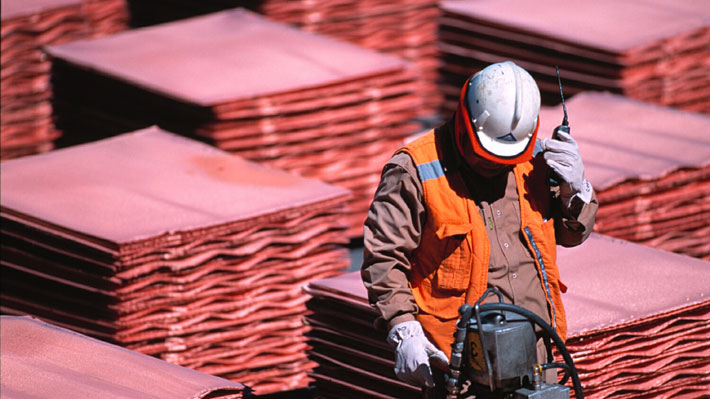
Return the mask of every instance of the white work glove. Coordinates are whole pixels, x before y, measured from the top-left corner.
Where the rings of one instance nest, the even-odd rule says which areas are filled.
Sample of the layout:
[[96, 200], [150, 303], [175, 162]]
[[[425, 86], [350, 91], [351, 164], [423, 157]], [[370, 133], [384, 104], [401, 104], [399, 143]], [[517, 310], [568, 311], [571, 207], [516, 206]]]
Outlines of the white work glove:
[[390, 330], [387, 340], [395, 349], [395, 373], [400, 380], [418, 386], [435, 387], [430, 365], [430, 360], [440, 363], [444, 365], [448, 365], [448, 360], [444, 352], [435, 347], [425, 336], [420, 323], [417, 321], [406, 321], [396, 325]]
[[558, 174], [563, 181], [560, 185], [560, 194], [562, 201], [565, 206], [569, 207], [571, 199], [576, 195], [585, 203], [590, 203], [592, 196], [592, 189], [591, 185], [584, 177], [584, 168], [577, 144], [570, 134], [561, 131], [557, 131], [557, 140], [553, 139], [543, 138], [540, 143], [544, 152], [543, 155], [548, 166]]

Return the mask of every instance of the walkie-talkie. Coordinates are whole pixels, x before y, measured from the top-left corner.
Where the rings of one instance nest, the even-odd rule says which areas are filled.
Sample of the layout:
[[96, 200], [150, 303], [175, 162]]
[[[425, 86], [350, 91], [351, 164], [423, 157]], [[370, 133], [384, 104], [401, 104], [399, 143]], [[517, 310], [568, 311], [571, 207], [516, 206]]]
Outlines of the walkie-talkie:
[[[555, 128], [552, 135], [552, 139], [559, 139], [557, 134], [559, 130], [560, 131], [570, 134], [570, 127], [569, 127], [567, 110], [565, 105], [564, 98], [558, 66], [556, 65], [556, 71], [562, 104], [564, 114], [563, 118], [562, 123]], [[560, 184], [560, 178], [557, 173], [551, 172], [549, 176], [549, 181], [550, 185], [556, 186]]]
[[560, 93], [563, 110], [564, 114], [562, 124], [556, 127], [553, 133], [553, 138], [557, 140], [557, 132], [562, 131], [569, 134], [570, 132], [567, 110], [565, 105], [564, 98], [558, 66], [556, 64], [556, 71]]

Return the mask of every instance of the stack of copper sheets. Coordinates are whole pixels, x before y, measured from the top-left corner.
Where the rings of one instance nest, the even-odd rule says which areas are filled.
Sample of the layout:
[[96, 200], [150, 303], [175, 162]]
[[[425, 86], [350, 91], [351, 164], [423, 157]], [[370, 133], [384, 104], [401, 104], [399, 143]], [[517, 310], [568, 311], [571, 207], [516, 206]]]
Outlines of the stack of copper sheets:
[[375, 189], [382, 166], [405, 137], [420, 128], [413, 120], [419, 113], [415, 79], [410, 67], [399, 59], [270, 21], [245, 10], [232, 10], [224, 12], [137, 30], [93, 41], [83, 41], [50, 48], [56, 67], [55, 92], [59, 110], [59, 123], [68, 139], [83, 141], [94, 139], [81, 133], [101, 131], [105, 134], [154, 123], [172, 131], [199, 137], [218, 147], [263, 164], [332, 183], [351, 190], [353, 194], [348, 217], [351, 237], [360, 236], [366, 212]]
[[305, 319], [311, 330], [308, 334], [308, 343], [312, 347], [308, 352], [311, 359], [319, 364], [311, 374], [315, 381], [315, 398], [379, 398], [384, 399], [407, 398], [416, 399], [421, 398], [420, 389], [398, 380], [393, 371], [394, 365], [394, 354], [386, 340], [387, 331], [374, 328], [374, 322], [377, 317], [376, 311], [368, 305], [366, 292], [358, 271], [336, 277], [313, 282], [306, 287], [305, 291], [312, 296], [307, 305], [310, 312]]
[[[576, 95], [567, 102], [571, 131], [579, 145], [585, 168], [585, 175], [597, 191], [600, 206], [595, 226], [597, 232], [704, 259], [710, 260], [710, 166], [710, 116], [652, 105], [613, 94], [588, 92]], [[561, 122], [563, 113], [562, 107], [543, 108], [541, 115], [540, 134], [549, 137], [555, 126]]]
[[47, 151], [53, 148], [53, 142], [60, 133], [54, 128], [51, 115], [50, 64], [41, 50], [41, 46], [63, 43], [84, 38], [101, 36], [124, 29], [127, 21], [127, 14], [123, 0], [8, 0], [2, 2], [2, 29], [0, 39], [0, 50], [2, 54], [0, 66], [0, 147], [0, 159], [7, 159]]
[[348, 268], [345, 228], [342, 219], [347, 190], [255, 164], [198, 142], [152, 128], [100, 141], [2, 163], [1, 231], [2, 235], [2, 313], [34, 315], [52, 322], [190, 368], [245, 383], [261, 393], [304, 387], [312, 364], [306, 357], [301, 317], [306, 309], [302, 286], [315, 279], [337, 275]]
[[251, 397], [249, 388], [241, 384], [170, 364], [163, 361], [81, 335], [71, 331], [27, 317], [1, 316], [0, 321], [0, 338], [2, 349], [0, 353], [2, 389], [2, 396], [6, 399], [41, 398], [69, 399], [80, 398], [122, 399], [129, 397], [136, 398], [193, 399], [198, 398], [231, 399]]
[[273, 20], [294, 25], [306, 31], [322, 34], [405, 59], [417, 67], [418, 93], [423, 102], [421, 110], [427, 116], [436, 113], [442, 97], [437, 89], [438, 71], [438, 52], [436, 47], [439, 10], [437, 0], [341, 0], [337, 1], [323, 0], [181, 0], [178, 7], [175, 1], [154, 0], [149, 2], [137, 2], [133, 7], [133, 18], [141, 25], [149, 25], [237, 6], [247, 7]]
[[635, 0], [622, 2], [607, 0], [592, 2], [577, 0], [562, 3], [551, 0], [531, 2], [520, 0], [465, 0], [442, 2], [443, 15], [440, 28], [440, 49], [443, 55], [443, 78], [442, 89], [446, 95], [444, 112], [453, 112], [462, 84], [468, 76], [491, 63], [512, 60], [530, 72], [539, 84], [545, 103], [556, 104], [560, 101], [554, 65], [559, 65], [567, 94], [588, 90], [606, 90], [649, 102], [695, 111], [710, 112], [710, 26], [710, 9], [704, 1], [682, 0], [670, 4], [656, 0]]
[[[566, 308], [569, 332], [567, 344], [579, 372], [586, 398], [697, 398], [707, 392], [710, 382], [710, 287], [708, 277], [710, 263], [600, 235], [594, 233], [584, 244], [575, 248], [561, 250], [558, 257], [562, 279], [569, 288], [563, 299]], [[368, 306], [367, 296], [358, 272], [310, 283], [305, 290], [314, 297], [307, 304], [312, 313], [306, 319], [312, 330], [309, 334], [309, 343], [314, 347], [308, 353], [319, 365], [312, 374], [316, 381], [316, 396], [326, 398], [421, 398], [416, 388], [399, 382], [393, 374], [393, 352], [385, 341], [386, 332], [377, 330], [372, 326], [377, 314]]]
[[269, 0], [260, 5], [262, 13], [272, 19], [295, 25], [307, 31], [323, 34], [353, 43], [363, 47], [379, 51], [405, 59], [417, 67], [418, 83], [417, 94], [422, 100], [422, 112], [428, 115], [437, 111], [441, 101], [441, 96], [437, 87], [438, 69], [437, 33], [439, 13], [438, 2], [430, 0], [398, 0], [394, 1], [372, 0], [365, 1], [351, 0], [334, 2], [329, 0], [310, 1], [306, 0], [297, 1]]
[[127, 0], [83, 0], [83, 10], [86, 16], [88, 24], [92, 27], [90, 37], [95, 38], [122, 31], [126, 29], [129, 21], [129, 14]]
[[584, 387], [585, 398], [595, 399], [656, 398], [700, 398], [708, 394], [710, 385], [710, 263], [599, 235], [594, 235], [579, 248], [569, 249], [560, 248], [559, 259], [563, 281], [568, 285], [568, 292], [563, 295], [569, 326], [567, 346], [573, 357]]

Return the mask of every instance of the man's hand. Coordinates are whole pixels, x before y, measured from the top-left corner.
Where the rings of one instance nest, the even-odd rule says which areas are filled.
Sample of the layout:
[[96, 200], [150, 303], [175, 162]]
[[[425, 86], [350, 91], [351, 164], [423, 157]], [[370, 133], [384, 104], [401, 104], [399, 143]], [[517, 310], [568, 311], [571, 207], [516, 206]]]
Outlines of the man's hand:
[[543, 138], [540, 144], [544, 151], [543, 155], [548, 166], [558, 174], [563, 181], [560, 185], [560, 194], [564, 205], [568, 207], [573, 196], [577, 195], [580, 199], [586, 203], [590, 203], [592, 196], [592, 189], [591, 185], [584, 177], [584, 168], [577, 144], [570, 134], [558, 130], [556, 135], [558, 140]]
[[418, 386], [435, 387], [430, 365], [430, 360], [444, 364], [448, 364], [448, 360], [444, 352], [435, 347], [426, 337], [423, 332], [421, 325], [418, 321], [407, 321], [395, 325], [390, 331], [387, 340], [395, 349], [395, 366], [394, 370], [398, 378], [405, 382]]

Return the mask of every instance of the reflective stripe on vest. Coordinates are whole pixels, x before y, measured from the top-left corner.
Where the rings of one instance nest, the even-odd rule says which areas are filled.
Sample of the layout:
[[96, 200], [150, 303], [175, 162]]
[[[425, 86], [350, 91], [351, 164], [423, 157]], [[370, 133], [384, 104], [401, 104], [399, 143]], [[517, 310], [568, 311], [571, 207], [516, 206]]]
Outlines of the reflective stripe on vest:
[[525, 227], [524, 230], [529, 239], [534, 252], [540, 266], [542, 277], [543, 282], [545, 289], [545, 293], [551, 307], [551, 320], [553, 329], [556, 329], [557, 324], [556, 319], [556, 315], [554, 301], [553, 301], [548, 282], [548, 279], [544, 261], [540, 251], [531, 232], [529, 227]]
[[444, 171], [439, 160], [429, 162], [416, 166], [419, 174], [420, 179], [422, 183], [425, 181], [438, 178], [444, 176]]

